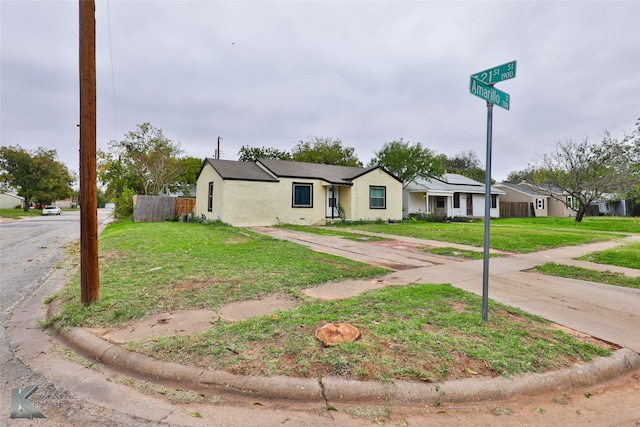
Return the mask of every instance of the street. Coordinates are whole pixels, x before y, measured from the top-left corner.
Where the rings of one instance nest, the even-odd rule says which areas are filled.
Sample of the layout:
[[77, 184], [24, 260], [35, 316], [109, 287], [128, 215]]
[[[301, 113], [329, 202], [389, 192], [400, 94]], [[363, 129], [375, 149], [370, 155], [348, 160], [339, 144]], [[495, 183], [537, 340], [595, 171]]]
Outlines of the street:
[[[71, 418], [74, 425], [97, 426], [128, 425], [146, 425], [138, 420], [134, 420], [128, 415], [108, 410], [76, 398], [67, 390], [57, 387], [40, 374], [35, 373], [21, 361], [16, 358], [9, 344], [6, 327], [8, 317], [14, 308], [24, 300], [28, 295], [37, 290], [65, 258], [65, 247], [79, 243], [80, 231], [80, 213], [66, 211], [58, 216], [46, 216], [17, 220], [0, 220], [0, 322], [2, 326], [0, 333], [0, 425], [17, 425], [25, 420], [10, 418], [11, 389], [35, 385], [39, 388], [28, 400], [48, 418], [46, 419], [35, 419], [36, 425], [49, 426], [67, 426]], [[99, 223], [105, 222], [111, 211], [101, 208], [98, 212]]]

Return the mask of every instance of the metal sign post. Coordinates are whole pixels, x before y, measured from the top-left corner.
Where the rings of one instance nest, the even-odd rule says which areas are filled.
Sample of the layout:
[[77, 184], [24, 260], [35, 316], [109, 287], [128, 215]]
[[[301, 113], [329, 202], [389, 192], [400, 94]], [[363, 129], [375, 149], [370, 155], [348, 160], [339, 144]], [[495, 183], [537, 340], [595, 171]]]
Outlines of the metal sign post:
[[471, 75], [470, 82], [470, 93], [479, 97], [485, 100], [487, 105], [486, 161], [485, 194], [483, 268], [482, 305], [482, 317], [484, 321], [488, 321], [488, 276], [489, 268], [490, 236], [491, 186], [492, 133], [493, 111], [493, 104], [497, 105], [509, 111], [510, 105], [510, 95], [493, 87], [495, 83], [516, 77], [516, 60], [508, 63]]

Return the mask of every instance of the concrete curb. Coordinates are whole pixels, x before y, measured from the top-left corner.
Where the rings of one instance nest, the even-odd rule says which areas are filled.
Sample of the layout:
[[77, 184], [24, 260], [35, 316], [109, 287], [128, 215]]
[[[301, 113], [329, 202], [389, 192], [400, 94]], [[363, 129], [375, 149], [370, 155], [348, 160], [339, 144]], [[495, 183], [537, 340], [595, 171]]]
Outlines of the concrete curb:
[[[342, 402], [376, 404], [435, 404], [441, 402], [473, 402], [505, 399], [518, 395], [533, 395], [556, 391], [571, 391], [605, 382], [640, 369], [640, 355], [627, 348], [618, 349], [610, 357], [597, 359], [592, 362], [577, 364], [570, 368], [539, 374], [525, 374], [514, 377], [478, 378], [448, 381], [440, 383], [423, 383], [404, 381], [389, 383], [356, 381], [333, 377], [318, 379], [298, 378], [281, 376], [263, 377], [235, 375], [222, 371], [214, 371], [162, 361], [125, 350], [117, 345], [108, 342], [81, 328], [63, 328], [53, 325], [54, 332], [71, 347], [85, 356], [120, 371], [158, 383], [186, 388], [208, 395], [218, 392], [228, 392], [259, 397], [298, 400], [309, 402]], [[49, 319], [58, 309], [53, 303], [46, 312]]]

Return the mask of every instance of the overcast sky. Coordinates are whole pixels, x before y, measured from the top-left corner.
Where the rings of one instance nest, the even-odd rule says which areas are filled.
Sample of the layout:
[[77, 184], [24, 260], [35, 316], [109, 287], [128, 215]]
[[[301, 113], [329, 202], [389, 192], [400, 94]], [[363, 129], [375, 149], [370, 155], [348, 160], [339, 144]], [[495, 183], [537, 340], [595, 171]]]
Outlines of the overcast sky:
[[[340, 138], [366, 164], [386, 142], [403, 138], [449, 156], [472, 149], [485, 164], [487, 116], [486, 102], [469, 92], [470, 75], [517, 59], [516, 78], [498, 83], [496, 87], [512, 97], [509, 111], [494, 106], [492, 176], [499, 181], [552, 149], [554, 141], [589, 138], [598, 141], [606, 129], [616, 134], [632, 130], [640, 114], [640, 1], [187, 1], [96, 1], [96, 6], [97, 46], [98, 148], [106, 149], [109, 140], [120, 140], [140, 124], [148, 121], [195, 158], [212, 157], [221, 136], [221, 158], [234, 160], [243, 145], [289, 150], [299, 141], [314, 137]], [[78, 1], [0, 0], [1, 55], [1, 145], [56, 149], [60, 160], [77, 173], [79, 160]]]

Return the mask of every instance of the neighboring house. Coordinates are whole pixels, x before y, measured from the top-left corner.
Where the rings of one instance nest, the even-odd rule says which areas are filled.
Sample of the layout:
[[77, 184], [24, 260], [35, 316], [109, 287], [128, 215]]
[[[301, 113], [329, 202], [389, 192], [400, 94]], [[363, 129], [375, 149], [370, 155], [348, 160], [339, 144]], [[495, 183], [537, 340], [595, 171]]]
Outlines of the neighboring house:
[[17, 207], [22, 208], [24, 207], [24, 201], [25, 201], [24, 197], [18, 196], [16, 193], [7, 191], [8, 192], [0, 192], [0, 208], [5, 209], [13, 209]]
[[[407, 217], [412, 214], [433, 214], [448, 217], [483, 217], [485, 206], [485, 184], [479, 182], [458, 174], [445, 173], [442, 177], [426, 179], [419, 178], [404, 184], [403, 193], [403, 204], [404, 216]], [[491, 187], [491, 200], [490, 217], [499, 217], [499, 197], [505, 194], [503, 190]]]
[[549, 216], [548, 210], [550, 196], [544, 194], [529, 186], [509, 183], [499, 183], [495, 185], [495, 187], [505, 192], [505, 195], [501, 197], [501, 201], [506, 202], [524, 202], [528, 203], [528, 216], [544, 217]]
[[380, 166], [362, 168], [267, 159], [260, 159], [254, 162], [232, 161], [206, 158], [197, 179], [195, 216], [213, 220], [218, 220], [236, 226], [255, 226], [285, 223], [308, 225], [323, 224], [328, 220], [340, 219], [339, 207], [343, 208], [345, 220], [402, 220], [402, 183], [394, 176]]
[[595, 201], [591, 204], [598, 206], [598, 212], [600, 215], [623, 216], [634, 216], [634, 213], [637, 209], [634, 201], [629, 199], [621, 199], [612, 195], [604, 194], [601, 200]]
[[578, 209], [578, 202], [570, 195], [565, 192], [560, 188], [537, 184], [523, 182], [517, 185], [523, 188], [529, 188], [534, 193], [543, 194], [548, 196], [547, 205], [547, 216], [554, 217], [575, 217]]

